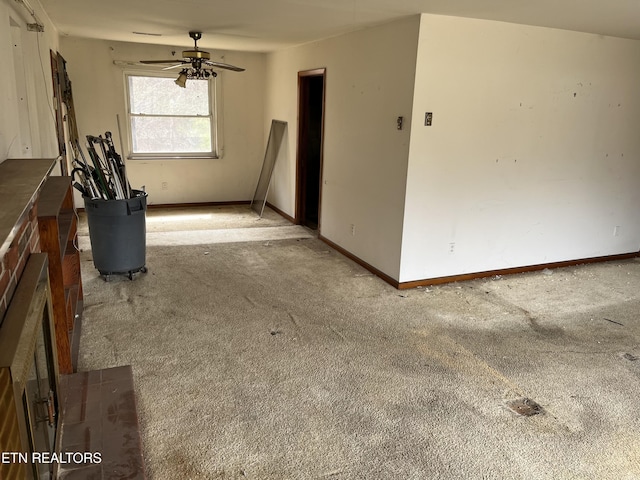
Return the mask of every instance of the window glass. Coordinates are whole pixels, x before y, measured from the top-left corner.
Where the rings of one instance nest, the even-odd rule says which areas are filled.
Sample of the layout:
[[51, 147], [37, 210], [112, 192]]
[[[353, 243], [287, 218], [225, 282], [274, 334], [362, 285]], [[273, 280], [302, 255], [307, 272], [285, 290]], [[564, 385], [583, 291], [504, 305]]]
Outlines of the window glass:
[[198, 118], [141, 116], [137, 117], [133, 116], [132, 121], [133, 152], [138, 153], [152, 153], [156, 152], [177, 153], [211, 152], [211, 123], [208, 117]]
[[136, 75], [130, 74], [127, 78], [129, 109], [129, 124], [131, 139], [132, 155], [167, 157], [186, 155], [191, 156], [215, 156], [215, 120], [213, 112], [211, 89], [214, 79], [204, 80], [189, 79], [186, 83], [186, 89], [175, 84], [176, 76], [166, 77]]

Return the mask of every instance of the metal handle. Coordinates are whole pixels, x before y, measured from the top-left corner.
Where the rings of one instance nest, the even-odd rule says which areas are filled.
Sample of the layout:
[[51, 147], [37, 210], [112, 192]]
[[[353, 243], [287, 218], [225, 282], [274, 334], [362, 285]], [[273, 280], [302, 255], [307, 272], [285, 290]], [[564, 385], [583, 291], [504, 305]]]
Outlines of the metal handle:
[[54, 397], [53, 393], [50, 389], [47, 401], [48, 418], [49, 424], [52, 428], [55, 424], [55, 416]]

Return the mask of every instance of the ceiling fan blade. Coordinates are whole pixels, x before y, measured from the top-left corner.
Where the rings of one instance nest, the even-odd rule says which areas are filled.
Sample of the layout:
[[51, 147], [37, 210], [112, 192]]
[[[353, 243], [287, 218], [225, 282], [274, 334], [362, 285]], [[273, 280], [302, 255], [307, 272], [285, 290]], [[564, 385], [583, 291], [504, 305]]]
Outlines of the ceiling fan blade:
[[173, 69], [179, 67], [183, 67], [184, 65], [190, 63], [188, 62], [182, 62], [173, 65], [162, 68], [163, 71]]
[[140, 63], [145, 64], [171, 64], [176, 63], [182, 61], [180, 60], [173, 59], [171, 60], [144, 60], [140, 61]]
[[207, 61], [202, 62], [208, 66], [215, 68], [227, 69], [228, 70], [240, 72], [245, 71], [245, 69], [243, 68], [228, 64], [207, 60]]

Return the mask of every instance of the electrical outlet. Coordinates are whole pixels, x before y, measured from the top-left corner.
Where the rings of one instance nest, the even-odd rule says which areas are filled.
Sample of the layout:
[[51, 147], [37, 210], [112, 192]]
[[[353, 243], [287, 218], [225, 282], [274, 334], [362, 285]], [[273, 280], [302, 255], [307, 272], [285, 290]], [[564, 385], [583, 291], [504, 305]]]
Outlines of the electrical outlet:
[[451, 242], [449, 245], [449, 253], [454, 253], [455, 251], [455, 242]]
[[620, 234], [620, 232], [621, 226], [615, 226], [614, 228], [613, 235], [615, 236], [619, 236]]
[[354, 236], [355, 236], [356, 230], [355, 224], [351, 224], [351, 235]]
[[162, 182], [161, 187], [162, 190], [168, 190], [168, 182]]

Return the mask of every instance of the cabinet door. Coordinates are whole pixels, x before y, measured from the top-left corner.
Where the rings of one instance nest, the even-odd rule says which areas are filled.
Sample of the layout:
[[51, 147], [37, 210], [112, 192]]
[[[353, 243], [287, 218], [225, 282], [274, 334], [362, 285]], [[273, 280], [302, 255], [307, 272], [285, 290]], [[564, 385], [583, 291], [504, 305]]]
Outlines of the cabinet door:
[[[28, 417], [29, 433], [32, 452], [54, 452], [58, 411], [58, 407], [53, 358], [51, 347], [45, 339], [51, 338], [48, 329], [48, 322], [42, 322], [42, 330], [37, 337], [33, 361], [25, 387], [23, 400]], [[53, 463], [42, 463], [33, 464], [35, 478], [42, 479], [53, 478]]]

